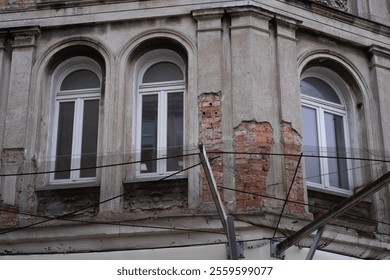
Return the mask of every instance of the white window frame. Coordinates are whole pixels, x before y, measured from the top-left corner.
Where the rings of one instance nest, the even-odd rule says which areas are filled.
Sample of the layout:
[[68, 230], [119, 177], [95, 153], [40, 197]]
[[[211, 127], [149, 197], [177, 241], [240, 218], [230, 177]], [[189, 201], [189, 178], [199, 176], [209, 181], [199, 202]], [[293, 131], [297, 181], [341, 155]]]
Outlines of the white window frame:
[[[301, 106], [313, 109], [316, 111], [318, 135], [319, 154], [321, 181], [322, 183], [320, 184], [306, 180], [306, 184], [309, 189], [320, 191], [332, 194], [348, 196], [352, 194], [353, 178], [351, 168], [351, 160], [347, 159], [346, 160], [348, 179], [348, 184], [349, 190], [331, 186], [330, 183], [329, 171], [326, 147], [325, 118], [325, 113], [341, 116], [343, 121], [345, 148], [348, 152], [350, 148], [349, 144], [350, 142], [348, 124], [347, 120], [348, 116], [346, 108], [343, 104], [345, 104], [344, 100], [341, 94], [331, 81], [323, 77], [315, 76], [314, 75], [309, 77], [311, 77], [319, 79], [328, 84], [334, 91], [340, 100], [341, 104], [331, 102], [321, 99], [305, 95], [301, 93]], [[302, 79], [307, 78], [307, 76], [302, 78]]]
[[[55, 179], [55, 172], [50, 173], [50, 184], [60, 184], [97, 182], [97, 176], [91, 177], [80, 178], [81, 155], [82, 137], [82, 122], [84, 110], [84, 102], [90, 100], [99, 100], [99, 109], [100, 107], [100, 103], [102, 79], [101, 69], [97, 62], [90, 58], [81, 56], [77, 56], [66, 60], [58, 66], [53, 74], [53, 90], [52, 90], [55, 100], [52, 126], [51, 145], [51, 170], [55, 171], [58, 130], [59, 110], [60, 102], [73, 101], [74, 103], [74, 120], [73, 127], [72, 150], [70, 178], [68, 179]], [[61, 90], [60, 88], [63, 81], [68, 75], [77, 70], [88, 70], [94, 73], [98, 76], [100, 83], [100, 87], [96, 88], [71, 90]], [[99, 110], [98, 121], [99, 123], [100, 115], [100, 109]], [[98, 135], [100, 134], [99, 127], [98, 128]]]
[[[136, 88], [137, 97], [136, 114], [135, 118], [136, 122], [136, 128], [135, 132], [136, 138], [136, 150], [140, 152], [136, 152], [136, 160], [140, 162], [141, 158], [142, 124], [142, 96], [156, 94], [158, 95], [158, 101], [157, 148], [157, 158], [166, 157], [167, 153], [167, 109], [168, 93], [177, 92], [182, 92], [183, 96], [183, 147], [186, 140], [185, 141], [186, 129], [186, 123], [185, 119], [186, 113], [186, 89], [185, 68], [184, 63], [178, 54], [170, 50], [164, 49], [158, 49], [147, 53], [141, 57], [137, 63], [138, 75], [136, 78], [137, 83]], [[183, 80], [177, 81], [171, 81], [152, 83], [142, 83], [143, 76], [148, 69], [159, 62], [170, 62], [181, 68], [183, 75]], [[144, 173], [140, 172], [143, 167], [141, 162], [136, 165], [136, 177], [139, 178], [157, 177], [166, 176], [178, 171], [166, 171], [167, 160], [157, 160], [156, 172]], [[183, 161], [183, 169], [185, 164]]]

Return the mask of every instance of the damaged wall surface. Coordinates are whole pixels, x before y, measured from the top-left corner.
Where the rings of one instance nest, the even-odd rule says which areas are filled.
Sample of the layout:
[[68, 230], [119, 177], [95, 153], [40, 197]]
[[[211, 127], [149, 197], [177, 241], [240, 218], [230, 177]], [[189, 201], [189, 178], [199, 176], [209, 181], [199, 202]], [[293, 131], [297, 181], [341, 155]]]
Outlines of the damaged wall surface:
[[[390, 30], [388, 1], [289, 1], [285, 0], [219, 1], [198, 0], [194, 1], [96, 1], [37, 1], [0, 1], [0, 258], [70, 258], [145, 257], [221, 259], [227, 257], [225, 248], [227, 241], [199, 155], [199, 143], [205, 147], [220, 196], [227, 213], [233, 217], [237, 239], [243, 247], [243, 257], [247, 259], [270, 258], [270, 240], [286, 238], [325, 213], [388, 171], [390, 71]], [[329, 223], [320, 242], [317, 258], [390, 259], [390, 188], [386, 186]], [[311, 235], [286, 251], [286, 259], [304, 259], [315, 236]]]

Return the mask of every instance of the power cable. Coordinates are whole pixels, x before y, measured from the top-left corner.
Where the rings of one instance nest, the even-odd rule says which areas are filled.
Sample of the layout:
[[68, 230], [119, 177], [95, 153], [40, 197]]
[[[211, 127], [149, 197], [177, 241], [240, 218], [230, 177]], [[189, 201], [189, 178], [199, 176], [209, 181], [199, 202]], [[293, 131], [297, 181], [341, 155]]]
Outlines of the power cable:
[[[132, 248], [116, 249], [115, 252], [122, 251], [134, 251], [149, 250], [166, 249], [187, 248], [191, 247], [208, 246], [220, 245], [224, 244], [228, 244], [228, 242], [226, 241], [214, 241], [216, 242], [198, 243], [185, 244], [175, 245], [158, 246], [150, 247], [140, 247]], [[57, 252], [43, 253], [39, 252], [41, 253], [34, 253], [22, 254], [24, 255], [34, 255], [38, 254], [51, 255], [58, 255], [62, 254], [67, 255], [76, 254], [73, 252]], [[260, 241], [271, 240], [272, 238], [267, 237], [265, 238], [259, 238], [240, 240], [242, 242], [255, 242]], [[85, 253], [97, 253], [112, 252], [112, 250], [89, 250], [86, 252], [82, 252]], [[1, 254], [3, 255], [16, 256], [21, 254]], [[252, 248], [247, 248], [250, 249]]]
[[[228, 154], [236, 154], [259, 155], [274, 155], [283, 156], [318, 157], [335, 158], [342, 159], [361, 160], [379, 162], [390, 162], [389, 160], [370, 159], [366, 158], [344, 157], [318, 156], [306, 155], [302, 155], [282, 153], [253, 153], [231, 152], [212, 151], [207, 153]], [[24, 227], [18, 228], [13, 229], [5, 232], [0, 233], [0, 235], [30, 227], [47, 222], [52, 220], [59, 219], [65, 219], [66, 217], [99, 205], [118, 198], [134, 191], [133, 189], [132, 191], [126, 192], [119, 195], [89, 206], [57, 217], [52, 217], [40, 222], [35, 223]], [[140, 163], [141, 161], [133, 161], [131, 162], [125, 162], [113, 164], [103, 165], [88, 168], [84, 168], [70, 169], [71, 171], [76, 170], [101, 168], [117, 166]], [[31, 175], [44, 174], [55, 172], [59, 172], [58, 170], [56, 171], [48, 171], [36, 172], [12, 174], [0, 174], [0, 177], [3, 176]], [[154, 185], [168, 178], [176, 175], [187, 170], [197, 166], [202, 163], [198, 163], [185, 169], [169, 175], [157, 181], [153, 182]], [[192, 153], [190, 154], [185, 154], [177, 156], [163, 157], [151, 159], [146, 161], [153, 161], [186, 156], [192, 156], [200, 154], [198, 153]], [[299, 202], [300, 201], [295, 201], [287, 200], [288, 202], [310, 206], [324, 209], [329, 211], [330, 209], [326, 208]], [[384, 222], [365, 218], [359, 217], [357, 218], [362, 219], [373, 221], [378, 223], [389, 224]], [[231, 191], [236, 191], [243, 192], [241, 191], [227, 188], [223, 187], [218, 187], [220, 188], [227, 189]], [[256, 195], [264, 196], [264, 195], [254, 193], [244, 192], [249, 194]], [[265, 196], [267, 197], [273, 199], [279, 199], [271, 196]], [[143, 186], [148, 188], [149, 186]], [[144, 160], [141, 162], [146, 162]]]
[[151, 162], [161, 160], [191, 156], [194, 156], [200, 154], [198, 153], [192, 153], [188, 154], [183, 154], [174, 156], [170, 156], [155, 158], [145, 160], [141, 160], [125, 162], [110, 164], [96, 166], [90, 167], [77, 168], [65, 169], [58, 170], [42, 171], [20, 173], [0, 174], [0, 177], [18, 176], [37, 175], [54, 173], [61, 172], [65, 172], [82, 170], [97, 169], [127, 165], [142, 163], [147, 162]]
[[[59, 220], [73, 222], [89, 224], [102, 225], [122, 226], [129, 227], [135, 227], [142, 228], [159, 229], [172, 230], [190, 232], [205, 233], [216, 234], [220, 234], [225, 235], [225, 233], [216, 231], [206, 230], [202, 230], [189, 228], [173, 227], [155, 226], [151, 225], [147, 225], [128, 223], [131, 221], [121, 222], [112, 222], [100, 221], [96, 221], [77, 219], [65, 218], [58, 217], [55, 219]], [[35, 214], [24, 212], [5, 209], [0, 208], [0, 212], [5, 212], [23, 215], [25, 216], [36, 217], [46, 219], [52, 219], [53, 217], [42, 215]]]
[[[242, 190], [235, 189], [219, 186], [218, 187], [218, 188], [235, 192], [252, 195], [254, 196], [258, 196], [262, 197], [281, 201], [285, 202], [285, 199], [272, 196], [264, 194], [255, 193]], [[347, 213], [342, 214], [345, 215], [353, 219], [363, 221], [379, 223], [386, 225], [390, 225], [390, 223], [385, 222], [373, 219], [362, 217], [355, 215]], [[296, 204], [304, 206], [308, 206], [310, 207], [328, 211], [330, 211], [333, 209], [322, 206], [311, 204], [293, 200], [287, 200], [287, 202]], [[230, 168], [223, 165], [226, 169], [230, 171], [235, 177], [237, 176]], [[282, 184], [284, 183], [279, 183]]]
[[[220, 154], [241, 155], [253, 155], [272, 156], [276, 156], [295, 157], [300, 157], [300, 154], [282, 153], [278, 153], [256, 152], [244, 152], [224, 151], [207, 151], [208, 154]], [[317, 155], [313, 155], [305, 154], [303, 153], [302, 157], [307, 158], [317, 158], [338, 159], [352, 160], [361, 161], [369, 161], [386, 163], [390, 163], [390, 160], [378, 159], [367, 158], [359, 157], [351, 157], [339, 156]]]
[[275, 237], [276, 233], [284, 211], [286, 205], [291, 191], [299, 168], [302, 157], [302, 152], [301, 154], [298, 161], [293, 177], [285, 200], [280, 214], [279, 217], [277, 224], [274, 231], [273, 237]]
[[[283, 201], [284, 203], [285, 199], [263, 194], [256, 193], [250, 192], [219, 186], [217, 187], [220, 189], [222, 189], [240, 193], [247, 194], [255, 196], [258, 196], [275, 200]], [[361, 217], [359, 216], [347, 213], [342, 214], [346, 215], [352, 219], [358, 220], [361, 221], [371, 222], [380, 223], [386, 225], [390, 225], [390, 223], [385, 222], [373, 219]], [[304, 206], [307, 206], [323, 210], [330, 211], [333, 209], [329, 208], [323, 206], [311, 204], [293, 200], [287, 200], [288, 203], [292, 203]]]
[[[33, 223], [29, 225], [8, 230], [0, 233], [0, 235], [2, 235], [13, 232], [18, 231], [32, 227], [41, 224], [54, 220], [59, 219], [65, 218], [68, 216], [70, 216], [86, 210], [92, 208], [121, 197], [133, 192], [137, 190], [135, 189], [130, 190], [132, 191], [125, 192], [115, 196], [99, 202], [82, 208], [62, 215], [56, 217], [52, 217], [45, 220], [39, 222]], [[191, 166], [166, 176], [156, 181], [154, 181], [146, 186], [141, 187], [146, 188], [159, 183], [162, 181], [188, 170], [198, 166], [202, 163], [198, 163]]]
[[[191, 153], [187, 154], [183, 154], [175, 156], [169, 156], [149, 159], [147, 160], [142, 160], [123, 162], [111, 164], [101, 165], [90, 167], [76, 168], [56, 170], [30, 172], [20, 173], [0, 174], [0, 177], [14, 176], [18, 176], [37, 175], [54, 173], [59, 172], [65, 172], [82, 170], [95, 169], [99, 169], [118, 166], [128, 165], [146, 162], [176, 158], [199, 155], [199, 153]], [[390, 163], [390, 160], [381, 159], [377, 159], [358, 157], [327, 156], [325, 155], [313, 155], [303, 154], [302, 157], [307, 158], [317, 158], [340, 159], [351, 160], [364, 161], [368, 161], [384, 163]], [[221, 154], [244, 155], [252, 155], [275, 156], [284, 156], [299, 157], [301, 154], [279, 153], [264, 153], [244, 152], [222, 151], [208, 151], [207, 154]]]

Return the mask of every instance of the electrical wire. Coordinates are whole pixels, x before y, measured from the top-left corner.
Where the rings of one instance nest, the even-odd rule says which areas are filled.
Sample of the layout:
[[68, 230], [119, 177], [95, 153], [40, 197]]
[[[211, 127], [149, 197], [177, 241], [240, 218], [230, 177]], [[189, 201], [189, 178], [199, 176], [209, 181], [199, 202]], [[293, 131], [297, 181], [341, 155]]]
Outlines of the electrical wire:
[[[18, 176], [37, 175], [54, 173], [59, 172], [65, 172], [82, 170], [95, 169], [99, 169], [118, 166], [128, 165], [161, 160], [191, 156], [200, 155], [197, 151], [196, 153], [183, 154], [175, 156], [170, 156], [155, 158], [150, 159], [146, 160], [129, 161], [111, 164], [101, 165], [90, 167], [76, 168], [56, 170], [42, 171], [27, 172], [3, 174], [0, 174], [0, 177], [14, 176]], [[219, 154], [242, 155], [251, 155], [274, 156], [297, 157], [300, 157], [300, 154], [280, 153], [265, 153], [245, 152], [223, 151], [207, 151], [208, 154]], [[383, 163], [390, 163], [390, 160], [380, 159], [376, 159], [360, 157], [350, 157], [334, 156], [318, 155], [314, 155], [302, 154], [302, 157], [307, 158], [316, 158], [339, 159], [351, 160], [362, 161], [367, 161]]]
[[[167, 249], [186, 248], [203, 246], [228, 245], [228, 241], [214, 241], [216, 242], [198, 243], [185, 244], [171, 245], [162, 246], [146, 247], [137, 247], [131, 248], [115, 249], [115, 252], [122, 251], [122, 252], [127, 251], [131, 251], [152, 250]], [[47, 252], [43, 253], [41, 252], [37, 253], [17, 254], [0, 254], [1, 255], [15, 256], [20, 255], [34, 255], [38, 254], [43, 255], [60, 255], [64, 254], [68, 255], [80, 253], [97, 253], [112, 252], [112, 250], [90, 250], [82, 252]], [[273, 239], [269, 237], [263, 238], [255, 238], [251, 239], [239, 240], [241, 242], [253, 242], [271, 240]], [[252, 248], [247, 248], [250, 249]]]
[[[300, 154], [283, 153], [279, 153], [257, 152], [246, 152], [224, 151], [207, 151], [208, 154], [220, 154], [241, 155], [252, 155], [273, 156], [295, 157], [299, 158]], [[362, 161], [369, 161], [385, 163], [390, 163], [390, 160], [380, 159], [376, 159], [360, 157], [352, 157], [340, 156], [318, 155], [303, 154], [302, 157], [307, 158], [316, 158], [337, 159], [351, 160]]]
[[[72, 222], [89, 224], [100, 225], [110, 225], [115, 226], [134, 227], [142, 228], [159, 229], [179, 231], [192, 232], [201, 233], [218, 234], [225, 235], [225, 232], [207, 230], [203, 230], [190, 228], [174, 227], [170, 227], [150, 225], [146, 225], [129, 223], [131, 221], [121, 222], [117, 222], [97, 221], [78, 219], [56, 217], [57, 220], [67, 221]], [[41, 218], [46, 219], [51, 219], [54, 217], [44, 215], [40, 215], [31, 213], [23, 212], [14, 210], [4, 209], [0, 207], [0, 212], [5, 212], [17, 214], [25, 216]]]
[[[131, 190], [133, 191], [123, 193], [119, 195], [81, 209], [55, 217], [45, 217], [45, 220], [22, 227], [17, 228], [2, 232], [0, 234], [1, 235], [31, 227], [40, 224], [53, 220], [58, 219], [66, 219], [66, 217], [88, 209], [118, 198], [136, 190]], [[220, 151], [216, 152], [210, 151], [209, 154], [215, 153], [220, 154], [236, 154], [259, 155], [263, 155], [294, 156], [300, 156], [295, 154], [255, 153], [249, 153], [227, 152], [222, 152]], [[344, 157], [315, 156], [314, 156], [315, 157], [323, 157], [330, 158], [347, 159], [360, 160], [373, 161], [378, 163], [383, 162], [390, 162], [390, 161], [386, 160], [370, 159], [366, 158]], [[84, 169], [112, 167], [124, 165], [140, 163], [142, 161], [134, 161], [130, 162], [125, 162], [113, 164], [103, 165], [98, 166]], [[28, 175], [45, 174], [60, 171], [44, 171], [42, 172], [36, 172], [12, 174], [1, 174], [0, 176], [7, 176]], [[156, 181], [151, 184], [156, 184], [170, 177], [200, 165], [202, 163], [198, 163], [185, 169], [169, 175]], [[218, 187], [232, 191], [241, 192], [253, 195], [264, 196], [272, 199], [276, 199], [280, 200], [285, 201], [284, 199], [280, 199], [270, 196], [254, 193], [237, 190], [224, 187]], [[199, 155], [199, 153], [191, 153], [189, 154], [184, 154], [179, 156], [163, 157], [148, 160], [153, 161], [186, 156], [190, 156]], [[308, 204], [297, 201], [285, 200], [292, 203], [293, 203], [311, 206], [312, 207], [322, 208], [329, 211], [330, 209], [313, 205]], [[373, 221], [378, 223], [389, 224], [387, 223], [375, 220], [363, 218], [363, 219]], [[309, 155], [300, 155], [305, 157], [314, 157]], [[76, 169], [69, 169], [72, 170], [80, 170], [83, 168], [78, 168]], [[86, 222], [82, 221], [78, 220], [78, 222]], [[363, 217], [357, 217], [360, 219]], [[182, 229], [185, 230], [190, 230], [188, 229]], [[236, 176], [236, 174], [232, 173]]]
[[[99, 202], [82, 208], [62, 215], [56, 217], [52, 217], [42, 221], [34, 223], [24, 226], [8, 230], [0, 233], [0, 235], [2, 235], [17, 231], [18, 231], [32, 227], [41, 224], [54, 220], [59, 219], [65, 218], [68, 216], [70, 216], [86, 210], [95, 207], [100, 206], [100, 205], [119, 198], [135, 191], [137, 190], [135, 189], [130, 190], [132, 191], [125, 192], [115, 196]], [[188, 170], [196, 167], [200, 165], [202, 163], [198, 163], [191, 166], [166, 176], [156, 181], [154, 181], [146, 186], [141, 187], [146, 188], [159, 183], [164, 180], [177, 175]]]
[[[30, 225], [26, 226], [27, 228], [39, 224], [53, 220], [57, 219], [62, 220], [60, 219], [65, 219], [66, 216], [72, 215], [90, 208], [98, 206], [103, 203], [107, 202], [125, 195], [131, 192], [126, 192], [117, 196], [87, 207], [56, 217], [51, 217], [44, 221], [40, 222]], [[219, 186], [219, 188], [226, 189], [232, 191], [240, 192], [248, 194], [266, 197], [272, 199], [284, 201], [286, 200], [270, 196], [256, 193], [252, 193], [228, 188]], [[288, 202], [318, 208], [329, 211], [332, 209], [316, 205], [313, 205], [297, 201], [287, 200]], [[390, 224], [384, 222], [366, 218], [356, 216], [357, 219], [368, 221], [385, 224]], [[110, 166], [113, 166], [129, 164], [138, 163], [141, 161], [135, 161], [133, 162], [129, 162], [114, 164]], [[152, 184], [156, 183], [156, 184], [165, 179], [178, 174], [175, 173], [161, 179], [152, 183]], [[199, 155], [199, 153], [193, 153], [185, 155], [177, 156], [175, 157], [188, 156]], [[229, 167], [223, 166], [226, 168], [236, 176], [236, 175]], [[9, 232], [2, 232], [0, 235], [8, 233]], [[160, 159], [164, 159], [169, 157], [159, 158]], [[177, 173], [185, 171], [186, 170], [182, 170]], [[201, 165], [199, 163], [194, 166]], [[19, 228], [12, 230], [13, 232]], [[148, 185], [143, 187], [150, 187]], [[159, 160], [157, 159], [150, 159], [153, 160]], [[193, 168], [192, 166], [187, 169]], [[102, 168], [106, 166], [100, 166]], [[282, 184], [284, 183], [279, 183]]]
[[289, 196], [291, 191], [297, 174], [300, 164], [302, 157], [302, 152], [301, 154], [296, 167], [295, 170], [292, 180], [290, 184], [290, 186], [287, 193], [286, 198], [283, 205], [277, 224], [274, 231], [273, 237], [275, 237], [278, 227], [284, 212]]
[[[257, 196], [281, 201], [285, 202], [285, 199], [272, 196], [264, 194], [255, 193], [242, 190], [235, 189], [219, 186], [217, 186], [218, 188], [235, 192]], [[342, 214], [345, 215], [353, 219], [362, 221], [378, 223], [386, 225], [390, 225], [390, 223], [385, 222], [374, 219], [367, 218], [347, 213]], [[310, 207], [328, 211], [330, 211], [333, 209], [322, 206], [306, 203], [300, 201], [288, 200], [287, 201], [287, 202]], [[226, 169], [234, 175], [237, 180], [237, 176], [234, 171], [233, 171], [228, 167], [226, 165], [222, 164]], [[285, 183], [279, 183], [280, 185]]]
[[[252, 195], [254, 196], [258, 196], [284, 202], [286, 200], [283, 198], [278, 198], [273, 196], [262, 194], [245, 191], [219, 186], [217, 188], [222, 189], [235, 192]], [[352, 219], [354, 219], [360, 221], [364, 221], [369, 222], [378, 223], [386, 225], [390, 225], [390, 223], [385, 222], [373, 219], [362, 217], [355, 215], [347, 213], [342, 214], [345, 215]], [[314, 208], [320, 209], [323, 210], [330, 211], [333, 209], [322, 206], [311, 204], [293, 200], [287, 200], [288, 203], [293, 203], [298, 205], [307, 206]]]
[[170, 156], [155, 158], [144, 160], [142, 160], [123, 162], [111, 164], [101, 165], [90, 167], [75, 168], [67, 169], [56, 170], [44, 171], [38, 171], [32, 172], [18, 173], [0, 174], [0, 177], [18, 176], [37, 175], [47, 174], [54, 173], [76, 171], [83, 170], [96, 169], [100, 169], [109, 167], [113, 167], [127, 165], [156, 161], [161, 160], [191, 156], [194, 156], [200, 154], [198, 153], [191, 153], [189, 154], [183, 154], [174, 156]]

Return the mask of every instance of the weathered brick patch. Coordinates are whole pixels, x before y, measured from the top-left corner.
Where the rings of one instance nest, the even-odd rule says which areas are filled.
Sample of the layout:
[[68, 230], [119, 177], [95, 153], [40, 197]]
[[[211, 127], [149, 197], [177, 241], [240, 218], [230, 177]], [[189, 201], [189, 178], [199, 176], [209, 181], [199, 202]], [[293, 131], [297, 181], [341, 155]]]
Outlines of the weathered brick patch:
[[0, 10], [14, 9], [15, 10], [20, 9], [24, 9], [32, 7], [35, 7], [36, 5], [37, 0], [0, 0]]
[[[222, 116], [221, 111], [221, 92], [217, 93], [203, 93], [199, 98], [199, 111], [200, 129], [199, 133], [200, 141], [208, 151], [222, 151], [222, 139], [221, 120]], [[222, 156], [211, 161], [212, 168], [215, 179], [218, 186], [222, 186], [223, 171], [222, 160]], [[206, 178], [202, 169], [201, 174], [202, 189], [201, 190], [202, 202], [205, 203], [214, 202]], [[223, 195], [221, 190], [221, 197], [223, 200]]]
[[[299, 156], [302, 151], [302, 138], [298, 132], [293, 129], [290, 123], [283, 122], [281, 125], [282, 137], [281, 141], [283, 144], [284, 152], [286, 155], [284, 159], [285, 180], [287, 188], [289, 188], [293, 179], [294, 181], [289, 196], [289, 200], [296, 201], [300, 203], [304, 203], [304, 192], [302, 174], [302, 165], [303, 159], [301, 159], [301, 165], [297, 168], [299, 160]], [[288, 212], [298, 214], [304, 213], [305, 210], [303, 204], [299, 204], [291, 202], [290, 201], [287, 205]], [[297, 169], [295, 180], [294, 176]]]
[[4, 149], [3, 154], [3, 162], [7, 164], [21, 164], [25, 159], [25, 153], [24, 149]]
[[4, 210], [0, 210], [0, 228], [5, 227], [12, 226], [16, 226], [18, 222], [18, 217], [17, 212], [15, 207], [7, 207], [3, 205], [2, 206], [0, 202], [1, 208]]
[[255, 212], [262, 209], [265, 197], [250, 194], [250, 193], [261, 194], [266, 194], [266, 180], [270, 167], [270, 158], [269, 154], [273, 143], [273, 130], [270, 124], [266, 122], [246, 121], [248, 122], [242, 122], [234, 131], [234, 136], [235, 152], [237, 152], [235, 163], [236, 167], [236, 189], [246, 193], [237, 192], [236, 203], [236, 210], [240, 212]]

